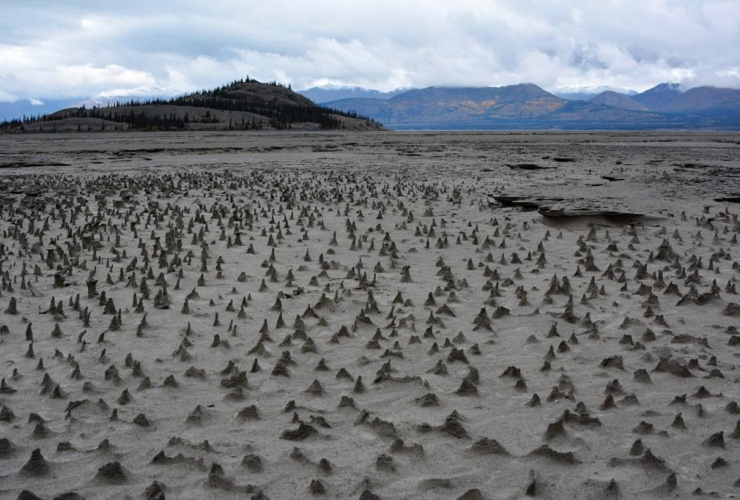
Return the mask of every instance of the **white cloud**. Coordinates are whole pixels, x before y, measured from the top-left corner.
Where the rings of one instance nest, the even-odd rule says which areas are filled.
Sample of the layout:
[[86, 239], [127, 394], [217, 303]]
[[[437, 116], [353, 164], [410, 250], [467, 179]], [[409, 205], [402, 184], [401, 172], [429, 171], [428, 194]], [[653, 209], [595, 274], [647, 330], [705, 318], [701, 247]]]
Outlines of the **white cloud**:
[[711, 84], [740, 87], [740, 2], [733, 0], [547, 0], [458, 0], [451, 2], [424, 0], [376, 0], [368, 2], [347, 2], [339, 0], [240, 2], [233, 0], [130, 1], [123, 4], [108, 2], [38, 0], [4, 5], [0, 26], [0, 100], [81, 96], [116, 96], [177, 94], [217, 85], [248, 75], [261, 80], [280, 80], [299, 88], [324, 83], [365, 86], [385, 90], [401, 87], [440, 85], [499, 85], [530, 81], [547, 88], [607, 85], [641, 90], [664, 81], [677, 81], [688, 85]]
[[0, 102], [14, 102], [18, 100], [19, 99], [15, 96], [11, 94], [0, 89]]

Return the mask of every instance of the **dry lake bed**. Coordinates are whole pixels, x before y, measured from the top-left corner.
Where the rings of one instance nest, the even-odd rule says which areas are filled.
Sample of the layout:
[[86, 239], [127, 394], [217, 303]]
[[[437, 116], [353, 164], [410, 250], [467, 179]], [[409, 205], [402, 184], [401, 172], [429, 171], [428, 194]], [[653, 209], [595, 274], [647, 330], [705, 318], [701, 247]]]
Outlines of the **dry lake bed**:
[[719, 133], [169, 133], [0, 135], [0, 499], [295, 499], [734, 498], [740, 495], [740, 245], [740, 135]]

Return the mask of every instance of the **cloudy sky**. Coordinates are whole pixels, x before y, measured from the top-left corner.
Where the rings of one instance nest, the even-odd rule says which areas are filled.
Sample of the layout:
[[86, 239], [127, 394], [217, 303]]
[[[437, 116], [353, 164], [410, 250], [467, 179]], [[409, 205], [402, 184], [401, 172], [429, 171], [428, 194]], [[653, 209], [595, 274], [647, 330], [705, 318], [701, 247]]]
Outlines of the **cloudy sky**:
[[171, 95], [212, 87], [247, 75], [260, 80], [277, 80], [301, 89], [323, 84], [354, 85], [384, 90], [435, 85], [496, 86], [530, 81], [548, 89], [604, 86], [643, 90], [661, 82], [679, 82], [691, 87], [706, 84], [740, 87], [740, 0], [205, 0], [127, 0], [123, 2], [68, 0], [0, 0], [0, 100], [160, 94]]

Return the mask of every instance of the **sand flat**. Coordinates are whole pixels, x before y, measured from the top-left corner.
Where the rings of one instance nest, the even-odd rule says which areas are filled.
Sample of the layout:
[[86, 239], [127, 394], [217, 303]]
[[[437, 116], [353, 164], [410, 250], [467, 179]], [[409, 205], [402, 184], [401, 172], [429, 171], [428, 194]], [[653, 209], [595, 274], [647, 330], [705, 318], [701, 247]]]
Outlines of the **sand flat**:
[[740, 138], [730, 133], [171, 133], [0, 135], [0, 229], [2, 233], [0, 309], [0, 451], [0, 498], [55, 498], [72, 491], [84, 498], [384, 498], [683, 498], [698, 493], [728, 497], [738, 492], [740, 300], [736, 294], [738, 203], [714, 200], [740, 195]]

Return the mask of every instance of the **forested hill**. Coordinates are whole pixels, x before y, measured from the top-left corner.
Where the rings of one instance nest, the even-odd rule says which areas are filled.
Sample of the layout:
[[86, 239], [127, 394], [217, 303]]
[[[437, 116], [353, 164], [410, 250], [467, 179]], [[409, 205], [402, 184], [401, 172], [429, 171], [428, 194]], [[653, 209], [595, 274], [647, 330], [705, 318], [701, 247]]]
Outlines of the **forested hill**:
[[104, 131], [120, 131], [129, 129], [146, 130], [276, 130], [292, 129], [303, 130], [338, 129], [355, 130], [382, 130], [381, 125], [354, 112], [342, 111], [320, 106], [286, 86], [274, 82], [264, 83], [247, 78], [216, 88], [173, 98], [111, 103], [105, 106], [70, 108], [44, 115], [0, 123], [0, 130], [5, 132]]

